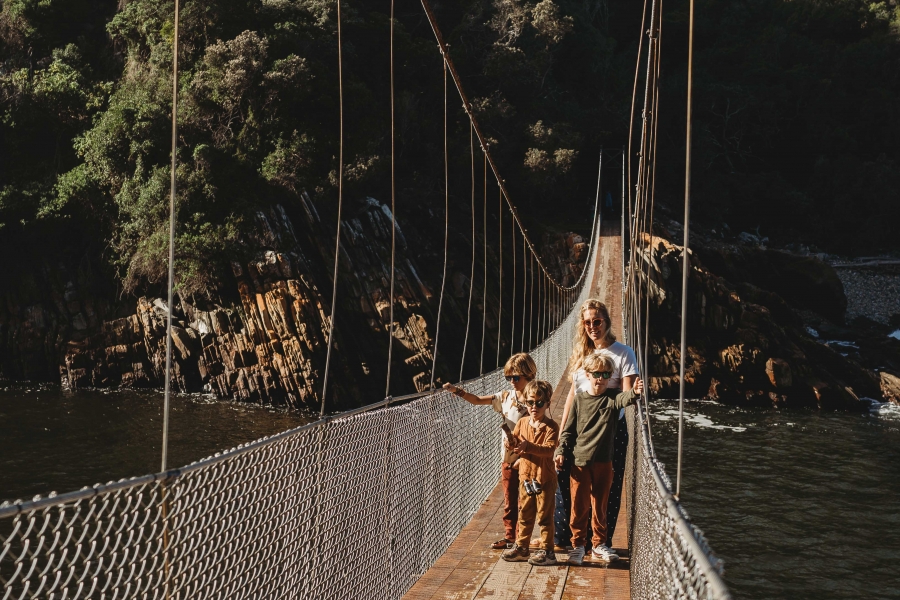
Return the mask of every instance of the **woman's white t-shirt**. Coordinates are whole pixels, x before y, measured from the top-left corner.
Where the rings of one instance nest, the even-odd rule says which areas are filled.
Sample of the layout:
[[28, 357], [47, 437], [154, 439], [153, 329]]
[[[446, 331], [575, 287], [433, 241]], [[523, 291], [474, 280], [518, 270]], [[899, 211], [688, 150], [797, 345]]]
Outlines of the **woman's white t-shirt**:
[[[613, 360], [614, 368], [608, 384], [608, 389], [621, 389], [623, 377], [639, 374], [636, 358], [633, 350], [628, 346], [617, 341], [607, 348], [595, 349], [595, 353], [608, 357]], [[582, 391], [589, 392], [590, 388], [586, 373], [583, 368], [579, 368], [573, 376], [573, 383], [576, 392]], [[620, 419], [624, 412], [620, 410]]]

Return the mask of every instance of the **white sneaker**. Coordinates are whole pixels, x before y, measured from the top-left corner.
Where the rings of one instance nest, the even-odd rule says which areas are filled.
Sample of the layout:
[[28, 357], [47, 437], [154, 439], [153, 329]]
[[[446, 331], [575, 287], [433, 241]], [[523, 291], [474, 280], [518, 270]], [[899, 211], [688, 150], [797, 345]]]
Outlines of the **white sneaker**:
[[607, 546], [604, 544], [598, 545], [600, 546], [595, 546], [592, 550], [592, 554], [593, 558], [609, 562], [613, 561], [618, 560], [619, 556]]
[[573, 548], [569, 553], [567, 563], [575, 565], [581, 565], [585, 554], [584, 546], [579, 546]]

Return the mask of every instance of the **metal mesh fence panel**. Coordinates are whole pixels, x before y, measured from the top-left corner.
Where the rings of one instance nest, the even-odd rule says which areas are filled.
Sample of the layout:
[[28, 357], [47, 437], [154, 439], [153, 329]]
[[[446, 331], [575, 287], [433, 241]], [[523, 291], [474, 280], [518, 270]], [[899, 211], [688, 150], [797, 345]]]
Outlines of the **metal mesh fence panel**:
[[[63, 494], [0, 505], [0, 587], [2, 600], [33, 598], [65, 599], [148, 598], [292, 598], [347, 599], [400, 598], [436, 560], [479, 508], [499, 479], [500, 415], [463, 402], [448, 393], [439, 391], [404, 404], [351, 411], [230, 450], [183, 468]], [[574, 330], [581, 322], [575, 310], [532, 354], [540, 377], [554, 383], [563, 375]], [[507, 387], [500, 369], [461, 384], [472, 393], [485, 396]], [[572, 307], [578, 307], [588, 294], [584, 275]], [[594, 242], [585, 273], [591, 274], [596, 267], [597, 247]]]
[[628, 472], [633, 484], [631, 490], [633, 499], [631, 538], [631, 594], [633, 598], [660, 599], [673, 598], [723, 600], [732, 598], [721, 577], [722, 564], [713, 554], [701, 531], [691, 524], [687, 514], [671, 494], [671, 483], [665, 473], [663, 464], [654, 457], [648, 440], [646, 416], [642, 406], [637, 405], [632, 411], [628, 427], [634, 431], [629, 456], [631, 468]]
[[[211, 598], [271, 598], [362, 599], [401, 598], [452, 542], [496, 485], [499, 475], [499, 416], [440, 391], [404, 404], [389, 406], [387, 402], [329, 418], [230, 450], [180, 469], [28, 501], [0, 504], [0, 599]], [[646, 417], [639, 406], [628, 410], [631, 439], [627, 463], [633, 598], [731, 598], [719, 576], [721, 566], [672, 496], [662, 465], [655, 460], [646, 435]], [[584, 284], [563, 324], [532, 352], [540, 378], [556, 383], [563, 374], [579, 316], [577, 309], [590, 292]], [[500, 369], [461, 384], [474, 395], [489, 395], [506, 386]], [[597, 246], [595, 234], [587, 274], [596, 268]]]

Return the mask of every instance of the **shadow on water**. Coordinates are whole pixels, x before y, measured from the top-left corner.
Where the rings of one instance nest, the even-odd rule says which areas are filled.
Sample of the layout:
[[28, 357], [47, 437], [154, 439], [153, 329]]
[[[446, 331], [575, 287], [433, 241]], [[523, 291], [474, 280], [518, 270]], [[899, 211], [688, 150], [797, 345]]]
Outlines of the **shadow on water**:
[[[153, 391], [117, 391], [87, 390], [68, 392], [57, 387], [16, 387], [0, 388], [0, 500], [28, 499], [37, 494], [73, 491], [81, 487], [160, 471], [163, 393]], [[173, 396], [170, 417], [169, 468], [182, 466], [220, 451], [301, 425], [311, 420], [299, 413], [245, 404], [215, 401], [205, 395]]]
[[[736, 598], [757, 599], [825, 600], [842, 598], [876, 599], [900, 597], [900, 513], [896, 500], [900, 495], [900, 406], [874, 403], [871, 411], [864, 415], [794, 411], [745, 410], [709, 402], [687, 402], [682, 475], [682, 502], [696, 524], [705, 532], [716, 554], [725, 561], [725, 577]], [[659, 401], [651, 404], [654, 444], [673, 481], [677, 459], [677, 402]]]

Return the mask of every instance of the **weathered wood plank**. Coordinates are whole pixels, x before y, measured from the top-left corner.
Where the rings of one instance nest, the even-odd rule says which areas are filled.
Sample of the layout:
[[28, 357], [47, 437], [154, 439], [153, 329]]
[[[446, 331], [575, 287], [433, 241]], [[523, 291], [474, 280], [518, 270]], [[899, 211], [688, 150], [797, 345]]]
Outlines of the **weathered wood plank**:
[[556, 566], [533, 567], [519, 595], [517, 600], [560, 600], [566, 583], [568, 568], [564, 563]]
[[485, 581], [475, 598], [489, 598], [499, 600], [517, 600], [532, 569], [531, 565], [526, 562], [508, 562], [500, 559]]

